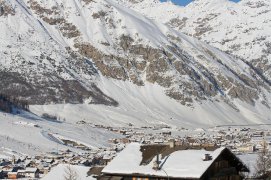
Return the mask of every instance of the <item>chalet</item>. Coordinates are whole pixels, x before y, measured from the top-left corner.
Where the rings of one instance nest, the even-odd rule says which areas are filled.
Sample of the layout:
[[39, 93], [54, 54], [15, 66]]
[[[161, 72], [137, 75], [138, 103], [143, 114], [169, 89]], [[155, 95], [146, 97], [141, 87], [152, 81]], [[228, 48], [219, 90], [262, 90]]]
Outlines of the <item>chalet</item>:
[[128, 138], [122, 138], [121, 140], [120, 138], [120, 143], [127, 144], [130, 142]]
[[28, 167], [32, 167], [33, 168], [37, 166], [37, 164], [35, 160], [26, 160], [25, 162], [25, 166]]
[[203, 143], [201, 146], [204, 148], [213, 148], [217, 147], [217, 144], [213, 143]]
[[257, 131], [253, 133], [252, 136], [253, 137], [263, 137], [264, 136], [264, 132], [262, 131]]
[[3, 170], [0, 169], [0, 179], [4, 179], [5, 175], [3, 171]]
[[89, 171], [87, 173], [88, 176], [92, 176], [93, 178], [97, 178], [96, 179], [100, 177], [101, 173], [101, 171], [102, 171], [104, 167], [102, 166], [94, 166], [92, 167], [91, 167]]
[[25, 176], [25, 170], [19, 170], [17, 171], [18, 175], [17, 173], [18, 177], [19, 178], [24, 178]]
[[194, 180], [198, 179], [203, 180], [218, 180], [223, 179], [238, 180], [242, 179], [241, 172], [248, 172], [249, 170], [238, 157], [236, 157], [228, 148], [208, 149], [203, 149], [199, 148], [189, 149], [191, 147], [162, 145], [143, 145], [136, 143], [131, 143], [112, 160], [102, 171], [101, 179], [121, 179], [125, 180], [144, 179], [146, 180], [151, 179], [166, 180], [164, 179]]
[[50, 169], [50, 167], [46, 167], [42, 169], [41, 173], [44, 174], [44, 175], [49, 173]]
[[24, 172], [24, 177], [29, 178], [39, 178], [39, 169], [35, 168], [26, 168]]
[[162, 135], [166, 136], [170, 136], [171, 135], [171, 131], [164, 131], [166, 132], [162, 132]]
[[7, 176], [9, 180], [10, 179], [17, 179], [18, 177], [18, 173], [16, 172], [8, 172]]
[[247, 153], [251, 153], [255, 151], [256, 149], [255, 145], [240, 145], [242, 146], [238, 146], [237, 149], [239, 152]]
[[13, 171], [13, 167], [10, 165], [6, 165], [8, 166], [3, 166], [2, 169], [4, 176], [7, 176], [8, 173]]
[[53, 159], [46, 159], [42, 161], [45, 162], [49, 164], [52, 164], [56, 161]]
[[12, 164], [11, 161], [7, 160], [3, 160], [0, 162], [0, 166], [7, 166]]
[[117, 144], [117, 139], [109, 139], [108, 142], [112, 144]]

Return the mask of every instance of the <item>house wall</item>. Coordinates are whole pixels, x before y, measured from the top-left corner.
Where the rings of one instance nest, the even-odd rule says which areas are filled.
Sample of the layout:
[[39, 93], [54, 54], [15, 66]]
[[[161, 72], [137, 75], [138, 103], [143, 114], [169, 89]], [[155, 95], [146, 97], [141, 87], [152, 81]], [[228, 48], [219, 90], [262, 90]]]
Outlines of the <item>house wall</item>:
[[[214, 178], [200, 178], [203, 180], [241, 180], [242, 178], [238, 175], [229, 175], [231, 176], [226, 176]], [[123, 180], [169, 180], [166, 178], [160, 178], [156, 177], [158, 178], [141, 177], [123, 177]], [[181, 178], [180, 178], [176, 178], [176, 180], [199, 180], [197, 179]], [[171, 180], [174, 178], [168, 178]]]
[[233, 176], [228, 176], [216, 178], [212, 178], [209, 180], [241, 180], [241, 177], [238, 175], [231, 175]]
[[236, 164], [235, 164], [231, 161], [229, 161], [231, 155], [227, 152], [225, 151], [216, 159], [210, 167], [204, 174], [201, 179], [206, 180], [239, 180], [243, 179], [239, 174], [237, 167], [236, 169]]
[[17, 179], [17, 175], [15, 174], [11, 174], [13, 175], [8, 175], [8, 179]]
[[[152, 177], [136, 176], [116, 176], [118, 177], [122, 177], [122, 180], [168, 180], [168, 178], [157, 177]], [[186, 179], [176, 178], [169, 178], [171, 180], [175, 179], [176, 180], [198, 180], [196, 179], [192, 179], [184, 178]], [[110, 176], [113, 177], [117, 177], [115, 176]], [[99, 180], [99, 178], [97, 179]], [[103, 178], [101, 179], [103, 180]], [[107, 179], [106, 177], [105, 179]]]
[[25, 173], [25, 177], [30, 178], [36, 178], [36, 173]]

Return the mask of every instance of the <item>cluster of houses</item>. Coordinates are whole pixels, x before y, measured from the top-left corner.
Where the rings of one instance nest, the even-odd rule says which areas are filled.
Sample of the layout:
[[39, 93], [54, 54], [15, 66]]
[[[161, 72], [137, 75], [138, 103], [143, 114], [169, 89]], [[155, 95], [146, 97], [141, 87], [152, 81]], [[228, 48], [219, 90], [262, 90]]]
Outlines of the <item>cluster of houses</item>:
[[211, 137], [216, 140], [217, 145], [230, 148], [232, 151], [238, 154], [245, 153], [258, 153], [256, 152], [261, 151], [265, 148], [269, 148], [270, 142], [270, 131], [268, 130], [261, 130], [246, 128], [227, 128], [229, 129], [223, 131], [219, 131], [214, 135]]
[[10, 179], [27, 178], [32, 179], [39, 178], [40, 173], [46, 173], [44, 172], [47, 168], [47, 173], [49, 170], [49, 165], [45, 165], [49, 162], [43, 161], [40, 163], [44, 165], [44, 168], [40, 169], [39, 170], [36, 166], [35, 168], [32, 160], [28, 158], [20, 158], [16, 159], [14, 155], [13, 157], [10, 161], [10, 159], [0, 159], [0, 179]]
[[85, 166], [89, 167], [94, 166], [103, 166], [107, 164], [116, 154], [116, 147], [112, 148], [103, 148], [88, 152], [80, 153], [73, 152], [69, 150], [65, 151], [52, 152], [41, 155], [29, 157], [28, 156], [24, 157], [17, 157], [13, 156], [12, 158], [0, 158], [0, 179], [19, 179], [23, 178], [30, 179], [39, 179], [43, 177], [50, 172], [52, 168], [53, 168], [59, 164], [67, 164]]
[[120, 129], [114, 128], [108, 129], [110, 130], [124, 135], [124, 137], [119, 139], [110, 139], [108, 143], [115, 144], [127, 144], [133, 142], [138, 142], [142, 144], [160, 144], [167, 143], [174, 138], [176, 144], [186, 146], [217, 147], [226, 147], [230, 149], [236, 153], [254, 153], [263, 149], [267, 145], [271, 144], [271, 134], [269, 130], [261, 130], [246, 128], [232, 128], [228, 128], [212, 129], [211, 131], [202, 129], [201, 131], [197, 130], [196, 132], [192, 133], [182, 133], [185, 135], [178, 135], [178, 133], [173, 133], [168, 129], [163, 128], [163, 131], [158, 131], [158, 133], [151, 133], [143, 129], [121, 128]]
[[[261, 150], [270, 144], [269, 138], [271, 134], [269, 130], [259, 130], [247, 128], [215, 128], [211, 130], [196, 130], [192, 132], [182, 129], [180, 134], [173, 131], [168, 127], [156, 127], [155, 131], [153, 127], [148, 127], [136, 128], [132, 127], [122, 128], [116, 128], [100, 126], [94, 126], [98, 128], [105, 128], [109, 131], [112, 131], [123, 135], [122, 138], [109, 140], [110, 148], [88, 149], [80, 150], [81, 153], [68, 150], [64, 151], [52, 152], [37, 156], [31, 157], [25, 157], [6, 159], [0, 159], [0, 179], [17, 179], [21, 178], [38, 179], [46, 175], [51, 169], [59, 164], [67, 164], [94, 167], [98, 166], [100, 170], [97, 177], [101, 179], [109, 179], [113, 177], [122, 179], [141, 178], [150, 179], [155, 178], [166, 179], [162, 171], [162, 167], [156, 165], [158, 169], [153, 171], [153, 176], [147, 176], [144, 170], [132, 172], [131, 169], [127, 172], [116, 171], [118, 168], [116, 159], [123, 155], [122, 151], [133, 144], [137, 147], [145, 159], [147, 157], [146, 162], [141, 161], [141, 165], [145, 165], [152, 166], [151, 162], [158, 151], [162, 154], [162, 159], [177, 151], [192, 149], [191, 153], [195, 153], [196, 157], [200, 151], [202, 156], [213, 153], [210, 163], [217, 164], [216, 161], [223, 161], [223, 168], [232, 173], [224, 175], [231, 179], [240, 179], [239, 172], [248, 170], [246, 166], [235, 157], [235, 154], [242, 153], [254, 153]], [[211, 176], [208, 171], [214, 172], [213, 167], [218, 174], [220, 166], [216, 167], [206, 165], [202, 172], [198, 173], [197, 177], [190, 176], [184, 177], [177, 177], [177, 179], [198, 179]], [[126, 158], [125, 153], [122, 164], [126, 166], [135, 162], [126, 162], [130, 158]], [[194, 161], [203, 164], [202, 159], [198, 158]], [[218, 153], [214, 152], [221, 147], [225, 147]], [[146, 152], [141, 148], [138, 144], [146, 148]], [[208, 152], [201, 152], [202, 149], [208, 150]], [[134, 173], [138, 173], [138, 177], [134, 177]], [[174, 172], [171, 177], [176, 179]], [[112, 168], [112, 163], [117, 167]], [[132, 155], [138, 155], [134, 151]], [[69, 142], [67, 142], [67, 149], [69, 146]], [[161, 165], [161, 162], [155, 162]], [[104, 170], [99, 167], [105, 167]], [[184, 162], [184, 159], [179, 160]], [[167, 167], [164, 161], [165, 168]], [[140, 170], [142, 167], [138, 167]]]

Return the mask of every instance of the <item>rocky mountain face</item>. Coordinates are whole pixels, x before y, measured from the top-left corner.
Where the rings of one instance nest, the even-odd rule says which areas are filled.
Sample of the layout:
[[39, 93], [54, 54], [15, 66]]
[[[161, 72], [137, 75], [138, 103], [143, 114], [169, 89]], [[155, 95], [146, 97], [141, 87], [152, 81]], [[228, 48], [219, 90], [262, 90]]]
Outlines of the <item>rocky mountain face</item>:
[[[41, 21], [31, 11], [31, 6], [35, 12], [35, 2], [29, 2], [29, 8], [26, 2], [20, 1], [1, 1], [0, 6], [0, 26], [1, 42], [0, 40], [1, 52], [0, 63], [1, 61], [0, 74], [1, 79], [0, 88], [2, 93], [17, 97], [18, 96], [29, 101], [32, 104], [41, 104], [53, 102], [58, 103], [83, 103], [84, 100], [91, 97], [93, 103], [102, 103], [115, 106], [117, 102], [104, 95], [92, 81], [92, 77], [98, 72], [90, 60], [71, 50], [68, 45], [60, 43], [54, 32], [49, 32]], [[75, 35], [69, 29], [73, 27], [62, 19], [64, 25], [58, 29], [64, 36], [71, 37]], [[50, 14], [54, 11], [45, 11], [45, 9], [40, 10], [41, 12]]]
[[[226, 33], [232, 28], [217, 30], [218, 26], [209, 27], [208, 23], [222, 15], [217, 12], [210, 10], [213, 15], [203, 16], [195, 22], [188, 17], [177, 17], [159, 22], [146, 17], [144, 9], [139, 11], [139, 4], [145, 2], [132, 0], [124, 5], [119, 5], [120, 1], [110, 0], [1, 0], [0, 7], [0, 62], [1, 92], [18, 96], [34, 104], [63, 103], [81, 103], [85, 102], [104, 105], [118, 106], [118, 101], [103, 93], [97, 84], [102, 76], [120, 81], [129, 81], [139, 86], [143, 86], [147, 83], [157, 84], [163, 87], [166, 95], [186, 106], [193, 106], [193, 102], [212, 101], [222, 101], [226, 103], [237, 111], [234, 101], [239, 100], [247, 104], [254, 105], [257, 101], [269, 109], [270, 103], [270, 79], [268, 67], [270, 52], [262, 52], [267, 54], [257, 61], [253, 58], [248, 61], [247, 54], [238, 58], [227, 54], [199, 40], [181, 33], [181, 31], [206, 41], [207, 35], [221, 32]], [[239, 43], [246, 43], [245, 37], [240, 37], [237, 33], [235, 38], [221, 37], [226, 48], [232, 47], [232, 43], [236, 43], [239, 38], [245, 39]], [[243, 44], [237, 44], [233, 54], [238, 55], [239, 51], [244, 53]], [[149, 8], [162, 5], [156, 1], [150, 1]], [[210, 38], [208, 43], [215, 45], [217, 44]], [[200, 3], [205, 0], [193, 3], [190, 8]], [[206, 6], [198, 9], [207, 11]], [[259, 49], [254, 48], [250, 54]], [[247, 33], [238, 30], [242, 35]], [[189, 26], [197, 24], [197, 28]], [[264, 39], [258, 41], [265, 44]], [[173, 8], [179, 9], [172, 4], [170, 4]], [[223, 43], [216, 40], [218, 45]], [[226, 50], [231, 53], [233, 49]]]
[[206, 42], [211, 45], [227, 53], [243, 59], [243, 61], [252, 66], [268, 80], [270, 85], [271, 77], [271, 57], [270, 53], [271, 35], [269, 32], [271, 31], [271, 1], [267, 0], [242, 0], [238, 3], [235, 3], [229, 0], [196, 0], [185, 7], [177, 6], [170, 2], [166, 2], [162, 3], [158, 0], [148, 0], [134, 1], [118, 0], [118, 2], [143, 14], [152, 19], [162, 22], [179, 31]]

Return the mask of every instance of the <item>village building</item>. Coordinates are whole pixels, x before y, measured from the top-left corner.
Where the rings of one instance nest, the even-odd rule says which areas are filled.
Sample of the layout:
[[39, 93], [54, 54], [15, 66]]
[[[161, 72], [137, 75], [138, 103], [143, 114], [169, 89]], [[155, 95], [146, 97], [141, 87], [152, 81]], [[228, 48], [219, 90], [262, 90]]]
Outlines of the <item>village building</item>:
[[13, 171], [13, 166], [11, 165], [7, 165], [5, 166], [4, 166], [0, 169], [2, 169], [2, 173], [4, 177], [7, 177], [8, 173]]
[[127, 144], [131, 141], [127, 138], [122, 138], [121, 140], [120, 138], [120, 143], [125, 144]]
[[4, 179], [5, 175], [3, 171], [4, 170], [0, 170], [0, 179]]
[[253, 145], [249, 144], [247, 145], [245, 145], [237, 146], [236, 149], [238, 152], [247, 153], [252, 153], [256, 150], [256, 146], [252, 144]]
[[17, 179], [18, 177], [18, 173], [16, 172], [8, 172], [7, 176], [9, 180], [10, 179]]
[[191, 149], [188, 147], [171, 145], [144, 145], [137, 143], [131, 143], [110, 162], [102, 171], [102, 175], [99, 179], [122, 179], [126, 180], [143, 179], [147, 180], [150, 179], [179, 179], [194, 180], [199, 179], [218, 180], [223, 179], [238, 180], [242, 179], [241, 172], [248, 172], [249, 170], [240, 159], [233, 154], [228, 148], [206, 149], [197, 148]]
[[24, 172], [24, 177], [29, 178], [39, 178], [39, 169], [35, 168], [26, 168]]

